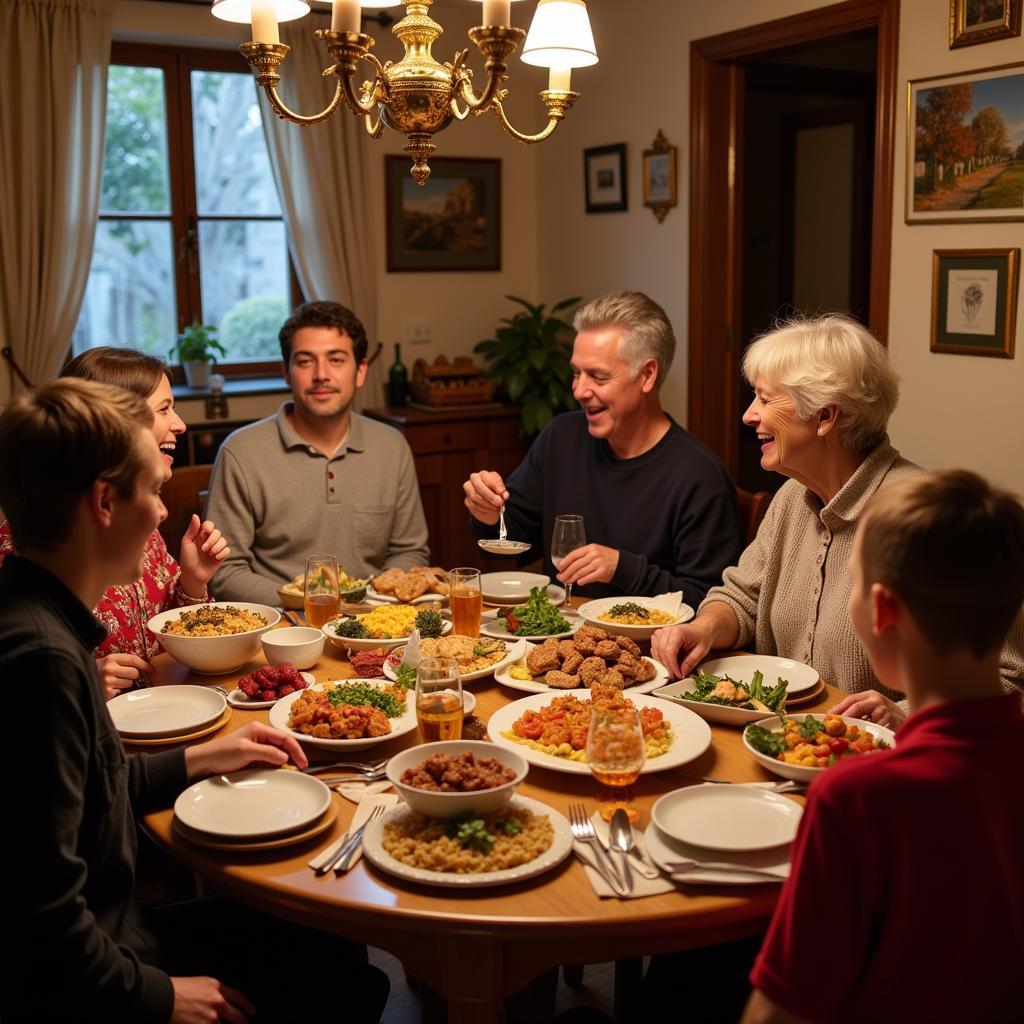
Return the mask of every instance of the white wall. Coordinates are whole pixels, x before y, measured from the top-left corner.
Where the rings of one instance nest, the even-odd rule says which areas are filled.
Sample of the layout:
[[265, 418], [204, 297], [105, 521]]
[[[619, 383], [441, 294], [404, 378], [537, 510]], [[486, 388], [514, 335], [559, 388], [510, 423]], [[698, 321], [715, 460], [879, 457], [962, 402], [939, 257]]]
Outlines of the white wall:
[[[579, 74], [575, 84], [585, 92], [557, 139], [539, 148], [540, 277], [554, 293], [592, 296], [615, 288], [636, 287], [648, 292], [665, 307], [676, 328], [680, 349], [663, 394], [669, 412], [686, 422], [688, 234], [689, 45], [694, 40], [824, 6], [817, 0], [731, 0], [724, 2], [657, 0], [626, 4], [605, 0], [591, 0], [589, 6], [602, 63]], [[889, 351], [903, 379], [903, 397], [892, 424], [893, 439], [906, 455], [928, 467], [968, 465], [1004, 484], [1024, 492], [1024, 418], [1017, 411], [1024, 388], [1024, 300], [1018, 306], [1016, 331], [1018, 354], [1014, 361], [929, 353], [932, 249], [1022, 246], [1024, 223], [908, 226], [903, 221], [903, 178], [906, 156], [905, 81], [1024, 60], [1024, 40], [1017, 38], [950, 52], [948, 45], [948, 5], [930, 0], [902, 0], [899, 51], [899, 84], [896, 132]], [[586, 216], [581, 188], [583, 147], [622, 142], [629, 144], [629, 212]], [[660, 226], [642, 204], [641, 155], [660, 127], [680, 151], [680, 204]]]

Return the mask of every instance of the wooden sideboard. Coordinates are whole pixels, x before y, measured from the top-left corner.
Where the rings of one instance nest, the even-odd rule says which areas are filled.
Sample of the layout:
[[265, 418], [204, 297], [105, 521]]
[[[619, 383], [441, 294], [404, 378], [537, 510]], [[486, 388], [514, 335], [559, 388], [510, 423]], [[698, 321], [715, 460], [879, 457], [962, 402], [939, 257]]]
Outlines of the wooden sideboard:
[[520, 433], [520, 412], [519, 407], [494, 403], [475, 407], [428, 410], [409, 407], [370, 408], [363, 411], [364, 415], [394, 427], [403, 433], [412, 450], [428, 529], [432, 563], [447, 569], [462, 565], [474, 565], [491, 570], [511, 568], [510, 560], [485, 556], [470, 534], [462, 486], [472, 471], [491, 468], [505, 477], [518, 466], [530, 444]]

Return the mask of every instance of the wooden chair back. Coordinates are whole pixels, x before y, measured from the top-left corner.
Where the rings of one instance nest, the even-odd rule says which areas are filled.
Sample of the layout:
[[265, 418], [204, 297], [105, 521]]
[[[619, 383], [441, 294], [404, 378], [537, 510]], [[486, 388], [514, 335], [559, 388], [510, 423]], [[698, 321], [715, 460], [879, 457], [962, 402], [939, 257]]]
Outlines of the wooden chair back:
[[168, 515], [159, 528], [171, 555], [176, 559], [180, 557], [180, 541], [193, 514], [204, 517], [212, 465], [183, 466], [173, 470], [171, 479], [162, 487], [161, 496], [168, 511]]
[[741, 531], [745, 531], [744, 540], [744, 545], [748, 545], [752, 542], [772, 500], [772, 494], [768, 491], [749, 492], [737, 486], [737, 496]]

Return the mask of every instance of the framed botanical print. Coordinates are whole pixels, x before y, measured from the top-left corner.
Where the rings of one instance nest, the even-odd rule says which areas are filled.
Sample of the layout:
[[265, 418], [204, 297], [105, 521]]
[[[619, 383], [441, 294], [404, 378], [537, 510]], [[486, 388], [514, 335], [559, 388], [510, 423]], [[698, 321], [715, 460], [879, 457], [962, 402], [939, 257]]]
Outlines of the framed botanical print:
[[935, 250], [933, 256], [931, 351], [938, 352], [1013, 358], [1020, 257], [1020, 248], [1007, 249]]

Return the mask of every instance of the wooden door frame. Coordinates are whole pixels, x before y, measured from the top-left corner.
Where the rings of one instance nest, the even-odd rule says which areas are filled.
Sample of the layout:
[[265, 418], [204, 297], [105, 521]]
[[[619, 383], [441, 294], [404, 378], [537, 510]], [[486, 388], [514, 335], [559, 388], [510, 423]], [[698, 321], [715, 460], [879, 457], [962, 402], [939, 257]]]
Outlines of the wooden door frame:
[[876, 116], [873, 179], [869, 327], [886, 343], [889, 306], [899, 13], [899, 0], [848, 0], [842, 3], [691, 42], [689, 314], [688, 427], [714, 449], [735, 476], [738, 468], [739, 358], [742, 348], [741, 330], [742, 162], [744, 62], [759, 55], [866, 30], [877, 30]]

